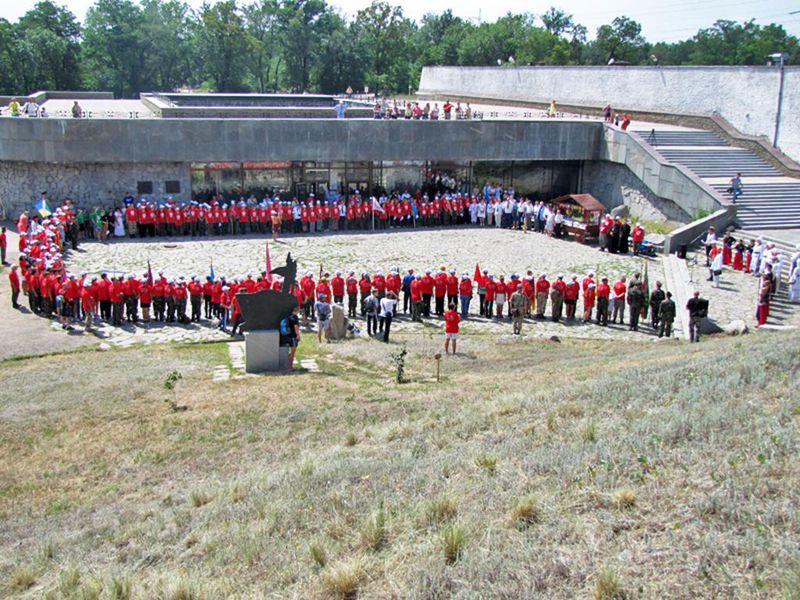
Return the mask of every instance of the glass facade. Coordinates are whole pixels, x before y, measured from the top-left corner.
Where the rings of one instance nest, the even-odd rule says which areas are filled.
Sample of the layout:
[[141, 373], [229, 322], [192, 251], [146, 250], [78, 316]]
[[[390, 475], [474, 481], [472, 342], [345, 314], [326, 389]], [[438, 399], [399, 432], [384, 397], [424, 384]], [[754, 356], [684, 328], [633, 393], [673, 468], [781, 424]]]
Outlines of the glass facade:
[[192, 163], [192, 196], [197, 199], [208, 199], [213, 195], [232, 198], [278, 194], [283, 198], [304, 198], [313, 193], [318, 197], [333, 199], [359, 191], [362, 195], [402, 192], [435, 194], [449, 192], [478, 193], [487, 182], [507, 188], [513, 187], [518, 194], [546, 200], [577, 191], [580, 183], [581, 162], [527, 161], [490, 161], [438, 162], [424, 161], [366, 162], [292, 162]]

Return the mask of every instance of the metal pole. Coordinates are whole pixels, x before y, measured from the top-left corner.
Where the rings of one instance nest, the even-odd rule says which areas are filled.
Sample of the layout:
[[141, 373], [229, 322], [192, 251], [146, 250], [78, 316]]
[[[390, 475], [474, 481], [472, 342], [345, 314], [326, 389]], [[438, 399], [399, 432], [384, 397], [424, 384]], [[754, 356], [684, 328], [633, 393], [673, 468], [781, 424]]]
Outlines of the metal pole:
[[777, 148], [778, 144], [781, 117], [784, 86], [784, 78], [785, 70], [784, 65], [785, 61], [782, 54], [780, 61], [779, 88], [774, 137], [773, 142], [773, 146]]

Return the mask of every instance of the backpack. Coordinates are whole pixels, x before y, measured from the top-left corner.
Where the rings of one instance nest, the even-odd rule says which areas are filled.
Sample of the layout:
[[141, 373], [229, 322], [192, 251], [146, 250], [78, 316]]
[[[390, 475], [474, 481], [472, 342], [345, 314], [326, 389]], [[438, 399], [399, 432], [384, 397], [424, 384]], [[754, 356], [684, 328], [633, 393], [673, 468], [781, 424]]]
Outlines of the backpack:
[[291, 332], [288, 318], [285, 318], [280, 321], [279, 327], [280, 335], [287, 337], [291, 335]]

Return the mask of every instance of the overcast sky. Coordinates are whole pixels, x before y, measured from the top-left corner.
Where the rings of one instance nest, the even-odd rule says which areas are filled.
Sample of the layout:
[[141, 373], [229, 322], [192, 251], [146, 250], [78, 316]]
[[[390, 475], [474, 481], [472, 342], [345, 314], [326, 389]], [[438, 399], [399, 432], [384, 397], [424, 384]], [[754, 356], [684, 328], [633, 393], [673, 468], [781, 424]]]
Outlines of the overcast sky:
[[[780, 23], [792, 35], [800, 35], [800, 12], [793, 15], [788, 13], [800, 10], [800, 0], [615, 0], [605, 3], [594, 0], [571, 0], [557, 5], [573, 14], [577, 22], [587, 26], [591, 37], [599, 25], [610, 22], [616, 16], [624, 15], [641, 22], [644, 36], [651, 42], [681, 40], [692, 36], [698, 29], [710, 26], [717, 19], [744, 21], [754, 17], [759, 24]], [[492, 2], [481, 0], [420, 0], [393, 2], [402, 6], [406, 15], [418, 21], [427, 12], [439, 13], [451, 7], [458, 16], [475, 20], [492, 21], [509, 12], [529, 12], [541, 14], [554, 4], [551, 0], [503, 0]], [[0, 16], [14, 22], [35, 4], [37, 0], [0, 0]], [[369, 0], [328, 0], [332, 4], [350, 17], [369, 4]], [[94, 0], [70, 0], [63, 3], [82, 20]], [[200, 7], [202, 0], [188, 0], [191, 6]]]

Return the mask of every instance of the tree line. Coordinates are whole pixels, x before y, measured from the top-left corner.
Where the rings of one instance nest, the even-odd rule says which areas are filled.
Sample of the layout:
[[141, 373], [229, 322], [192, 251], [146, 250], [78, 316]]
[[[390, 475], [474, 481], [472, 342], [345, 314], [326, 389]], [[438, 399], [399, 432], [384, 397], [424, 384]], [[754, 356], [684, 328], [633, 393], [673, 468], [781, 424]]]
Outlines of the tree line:
[[42, 0], [15, 23], [0, 18], [0, 94], [24, 95], [37, 90], [112, 90], [117, 97], [137, 97], [140, 92], [173, 90], [184, 87], [231, 92], [313, 91], [338, 94], [349, 88], [384, 93], [407, 92], [417, 85], [423, 65], [565, 65], [572, 64], [751, 65], [764, 64], [769, 54], [787, 51], [790, 63], [798, 62], [798, 38], [787, 34], [782, 26], [720, 20], [682, 42], [650, 44], [641, 34], [641, 24], [622, 15], [599, 27], [591, 40], [587, 29], [566, 12], [554, 7], [540, 15], [509, 13], [493, 22], [478, 23], [455, 16], [450, 9], [440, 14], [426, 14], [419, 23], [405, 16], [401, 7], [377, 0], [348, 20], [324, 0], [222, 0], [195, 10], [179, 0], [97, 0], [88, 10], [83, 24], [65, 7]]

